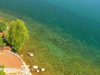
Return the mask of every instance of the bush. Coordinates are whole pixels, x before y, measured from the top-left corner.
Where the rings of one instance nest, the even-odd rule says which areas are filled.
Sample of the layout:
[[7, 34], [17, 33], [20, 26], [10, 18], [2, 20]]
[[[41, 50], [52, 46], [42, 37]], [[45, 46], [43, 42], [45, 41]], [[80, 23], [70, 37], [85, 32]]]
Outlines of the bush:
[[0, 70], [0, 75], [6, 75], [4, 71], [2, 70]]
[[6, 30], [7, 26], [6, 22], [2, 21], [0, 21], [0, 32], [2, 32]]
[[23, 43], [24, 44], [26, 40], [28, 40], [29, 37], [27, 28], [26, 28], [25, 24], [22, 20], [18, 20], [16, 21], [12, 21], [10, 24], [9, 29], [7, 33], [7, 42], [11, 45], [13, 46], [13, 50], [16, 52], [19, 52], [22, 48]]
[[5, 68], [4, 65], [0, 65], [0, 68]]
[[[4, 71], [2, 70], [0, 70], [0, 75], [6, 75]], [[6, 68], [2, 65], [0, 65], [0, 68]]]
[[1, 45], [3, 49], [5, 46], [7, 44], [2, 41], [4, 40], [0, 35], [0, 47]]
[[0, 34], [0, 46], [4, 45], [3, 44], [3, 39]]

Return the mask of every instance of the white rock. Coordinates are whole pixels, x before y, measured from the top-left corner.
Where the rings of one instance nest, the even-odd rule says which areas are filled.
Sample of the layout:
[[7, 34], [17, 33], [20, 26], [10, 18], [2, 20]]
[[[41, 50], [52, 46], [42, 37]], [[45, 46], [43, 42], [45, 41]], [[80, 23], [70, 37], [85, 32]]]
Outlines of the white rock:
[[3, 69], [1, 68], [0, 68], [1, 71]]
[[23, 57], [23, 55], [20, 56]]
[[30, 67], [30, 65], [25, 65], [28, 67]]
[[41, 68], [41, 71], [45, 71], [45, 68]]
[[34, 69], [38, 69], [38, 66], [35, 65], [31, 67]]
[[28, 55], [32, 57], [34, 55], [31, 53], [27, 53]]
[[36, 72], [39, 72], [39, 70], [36, 70]]

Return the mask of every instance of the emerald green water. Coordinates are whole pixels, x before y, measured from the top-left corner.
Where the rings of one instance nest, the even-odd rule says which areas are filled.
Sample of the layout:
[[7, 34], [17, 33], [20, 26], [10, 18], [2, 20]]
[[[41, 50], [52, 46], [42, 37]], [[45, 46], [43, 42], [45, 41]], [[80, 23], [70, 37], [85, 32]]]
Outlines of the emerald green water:
[[[80, 1], [76, 0], [66, 1], [58, 1], [60, 0], [55, 1], [51, 0], [52, 1], [38, 0], [9, 0], [3, 1], [1, 0], [0, 3], [0, 16], [8, 18], [12, 20], [16, 20], [18, 18], [24, 20], [26, 26], [30, 32], [30, 40], [27, 41], [24, 46], [25, 48], [18, 54], [22, 54], [26, 57], [24, 59], [26, 63], [32, 66], [32, 65], [36, 64], [42, 67], [46, 67], [46, 71], [38, 74], [33, 71], [32, 73], [36, 75], [100, 75], [100, 28], [100, 12], [98, 7], [100, 6], [99, 4], [100, 2], [96, 0], [97, 1]], [[31, 52], [35, 55], [34, 56], [33, 58], [29, 58], [27, 55], [27, 52]], [[32, 63], [27, 60], [34, 60], [37, 62]]]

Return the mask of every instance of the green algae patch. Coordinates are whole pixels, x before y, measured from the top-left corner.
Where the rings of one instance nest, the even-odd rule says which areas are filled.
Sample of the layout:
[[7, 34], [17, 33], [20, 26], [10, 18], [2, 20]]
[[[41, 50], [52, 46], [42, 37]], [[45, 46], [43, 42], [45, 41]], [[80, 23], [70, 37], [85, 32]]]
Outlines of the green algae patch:
[[[93, 66], [95, 65], [90, 64], [83, 60], [78, 58], [79, 57], [75, 57], [70, 55], [66, 55], [66, 59], [64, 58], [62, 58], [62, 59], [55, 55], [46, 47], [40, 42], [42, 41], [35, 40], [38, 39], [34, 37], [36, 37], [37, 36], [33, 37], [31, 37], [35, 39], [33, 40], [33, 39], [31, 39], [30, 43], [28, 40], [26, 43], [23, 47], [25, 48], [23, 49], [22, 50], [19, 54], [19, 55], [23, 54], [24, 56], [24, 60], [29, 66], [30, 64], [30, 68], [34, 65], [38, 65], [41, 69], [42, 67], [46, 68], [46, 71], [38, 73], [34, 72], [36, 71], [30, 71], [34, 74], [39, 75], [92, 75], [96, 74], [99, 75], [100, 73], [100, 68]], [[32, 52], [34, 55], [34, 57], [29, 57], [27, 54], [28, 52]], [[32, 42], [33, 41], [35, 42], [32, 43]]]

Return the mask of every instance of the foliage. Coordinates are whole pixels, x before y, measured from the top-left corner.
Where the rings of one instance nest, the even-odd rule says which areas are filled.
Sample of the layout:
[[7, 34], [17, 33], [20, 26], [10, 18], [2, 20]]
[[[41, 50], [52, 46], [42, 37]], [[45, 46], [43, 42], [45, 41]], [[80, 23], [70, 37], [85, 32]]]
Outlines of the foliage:
[[18, 20], [16, 21], [12, 21], [10, 24], [7, 36], [7, 41], [10, 45], [14, 45], [13, 46], [14, 51], [19, 52], [22, 48], [22, 46], [26, 40], [28, 40], [29, 37], [27, 27], [26, 29], [25, 23], [21, 20], [16, 19]]
[[2, 32], [6, 30], [7, 26], [6, 22], [2, 21], [0, 21], [0, 32]]
[[[2, 70], [0, 70], [0, 75], [6, 75], [4, 71]], [[6, 68], [2, 65], [0, 65], [0, 68]]]
[[7, 44], [3, 42], [3, 39], [0, 35], [0, 46], [2, 46], [2, 48], [5, 48], [3, 47]]
[[3, 40], [0, 34], [0, 46], [3, 45]]
[[0, 65], [0, 68], [5, 68], [4, 65]]
[[0, 75], [6, 75], [4, 71], [2, 70], [0, 70]]

